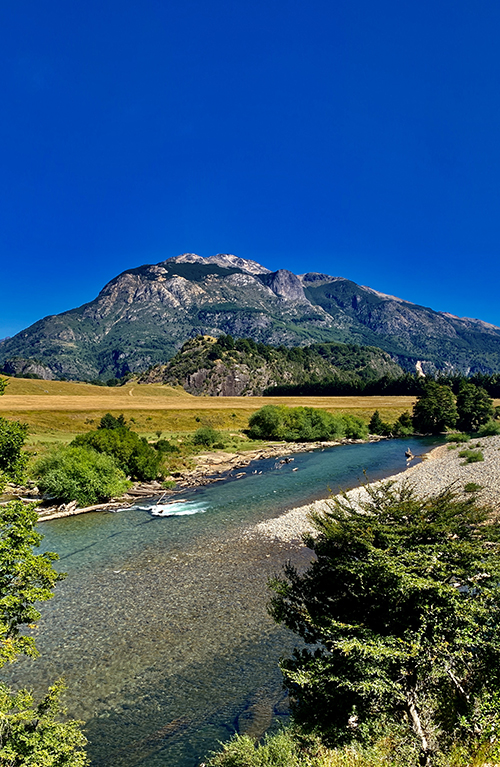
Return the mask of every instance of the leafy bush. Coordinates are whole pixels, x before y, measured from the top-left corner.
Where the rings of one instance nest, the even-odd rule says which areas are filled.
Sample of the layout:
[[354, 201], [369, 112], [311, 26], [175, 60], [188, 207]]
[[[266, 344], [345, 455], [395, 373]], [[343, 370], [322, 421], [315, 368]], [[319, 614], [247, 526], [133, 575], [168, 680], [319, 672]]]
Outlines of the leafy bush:
[[236, 736], [222, 746], [222, 751], [216, 754], [206, 763], [206, 767], [300, 767], [307, 764], [301, 759], [298, 743], [288, 732], [284, 731], [271, 736], [266, 736], [263, 743], [257, 744], [248, 735]]
[[83, 506], [105, 501], [112, 497], [122, 495], [130, 485], [123, 472], [117, 465], [113, 457], [82, 446], [64, 446], [56, 449], [39, 460], [33, 468], [33, 474], [41, 491], [60, 501], [67, 502], [74, 500]]
[[253, 413], [249, 420], [248, 436], [253, 439], [264, 439], [294, 441], [325, 441], [343, 438], [366, 438], [368, 431], [366, 424], [358, 417], [350, 415], [334, 415], [322, 410], [306, 407], [289, 408], [285, 406], [267, 405]]
[[378, 435], [383, 436], [387, 436], [391, 433], [392, 429], [389, 423], [385, 422], [381, 419], [380, 414], [378, 410], [375, 410], [370, 420], [368, 428], [370, 434]]
[[224, 448], [224, 439], [221, 433], [210, 426], [203, 426], [196, 430], [192, 438], [193, 445], [200, 445], [206, 447], [211, 447], [216, 445], [216, 442]]
[[125, 427], [101, 428], [76, 437], [70, 445], [89, 447], [100, 453], [104, 453], [113, 457], [120, 468], [134, 480], [147, 481], [154, 480], [158, 475], [162, 458], [161, 453], [150, 446], [145, 438], [141, 438], [138, 434]]
[[498, 423], [493, 420], [490, 420], [484, 424], [479, 428], [478, 432], [478, 436], [483, 437], [500, 435], [500, 423]]
[[173, 489], [175, 488], [177, 484], [175, 480], [164, 480], [162, 483], [162, 488], [166, 490]]
[[409, 436], [412, 435], [414, 431], [413, 426], [413, 421], [411, 416], [408, 411], [404, 411], [398, 418], [395, 423], [393, 428], [393, 432], [394, 436], [399, 437]]
[[179, 454], [181, 449], [176, 445], [172, 444], [169, 440], [165, 439], [158, 439], [155, 445], [156, 450], [162, 454], [168, 454], [172, 453]]
[[466, 459], [463, 465], [478, 462], [484, 461], [484, 456], [481, 450], [466, 449], [459, 452], [459, 457], [462, 457]]
[[451, 433], [446, 435], [445, 440], [448, 442], [465, 443], [469, 441], [469, 437], [468, 434], [462, 433]]
[[61, 682], [56, 682], [37, 705], [30, 691], [22, 690], [13, 695], [4, 684], [0, 684], [0, 714], [2, 718], [2, 729], [0, 737], [0, 764], [11, 767], [37, 766], [50, 767], [85, 767], [91, 763], [84, 750], [87, 741], [80, 729], [81, 722], [73, 720], [60, 721], [58, 717], [65, 712], [60, 703], [60, 696], [65, 687]]

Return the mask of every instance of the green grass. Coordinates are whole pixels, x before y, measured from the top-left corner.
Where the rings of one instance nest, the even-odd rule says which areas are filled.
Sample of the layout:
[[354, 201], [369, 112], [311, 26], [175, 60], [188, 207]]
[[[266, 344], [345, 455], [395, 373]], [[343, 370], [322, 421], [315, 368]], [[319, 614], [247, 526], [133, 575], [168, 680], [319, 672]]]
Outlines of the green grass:
[[464, 487], [464, 491], [468, 493], [474, 493], [480, 491], [482, 488], [482, 486], [474, 482], [468, 482], [470, 483], [466, 483]]
[[459, 452], [459, 456], [466, 459], [462, 465], [478, 462], [484, 461], [484, 456], [481, 450], [475, 450], [467, 449]]

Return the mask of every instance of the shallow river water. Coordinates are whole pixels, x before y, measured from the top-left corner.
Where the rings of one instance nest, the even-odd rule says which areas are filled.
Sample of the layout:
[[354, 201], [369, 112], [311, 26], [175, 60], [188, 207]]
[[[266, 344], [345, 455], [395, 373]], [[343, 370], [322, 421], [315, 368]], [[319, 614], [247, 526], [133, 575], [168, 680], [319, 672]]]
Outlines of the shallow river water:
[[293, 507], [355, 485], [399, 472], [405, 468], [404, 450], [408, 445], [416, 455], [431, 448], [431, 441], [410, 439], [339, 447], [294, 455], [293, 463], [281, 465], [273, 459], [252, 463], [242, 479], [217, 483], [176, 498], [169, 517], [152, 517], [147, 504], [117, 513], [91, 513], [41, 524], [43, 549], [59, 552], [58, 568], [68, 574], [51, 601], [43, 606], [36, 640], [42, 656], [35, 661], [23, 659], [2, 672], [12, 686], [29, 686], [39, 693], [62, 674], [67, 684], [66, 704], [72, 716], [85, 720], [93, 767], [196, 767], [219, 740], [226, 740], [236, 731], [258, 736], [288, 715], [277, 662], [280, 656], [289, 654], [298, 641], [294, 635], [273, 623], [266, 611], [267, 580], [288, 559], [305, 567], [311, 553], [302, 547], [243, 538], [242, 530]]

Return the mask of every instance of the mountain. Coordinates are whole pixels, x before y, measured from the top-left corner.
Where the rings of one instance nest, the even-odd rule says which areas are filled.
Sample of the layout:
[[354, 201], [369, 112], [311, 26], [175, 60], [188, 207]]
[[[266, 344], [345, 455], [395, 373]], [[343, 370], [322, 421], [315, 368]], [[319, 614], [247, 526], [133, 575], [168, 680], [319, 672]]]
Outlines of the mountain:
[[438, 370], [463, 373], [500, 371], [500, 328], [475, 319], [460, 318], [381, 293], [343, 278], [310, 272], [299, 276], [283, 269], [274, 272], [255, 262], [224, 254], [203, 258], [194, 254], [184, 254], [158, 263], [127, 270], [109, 282], [94, 300], [78, 308], [42, 319], [13, 337], [0, 342], [0, 366], [16, 357], [18, 366], [27, 362], [49, 370], [53, 376], [90, 380], [141, 371], [170, 359], [187, 339], [200, 335], [246, 337], [272, 345], [301, 346], [317, 342], [347, 343], [379, 347], [389, 353], [405, 370], [431, 372]]
[[401, 367], [395, 363], [387, 353], [377, 348], [352, 345], [325, 343], [301, 347], [285, 348], [256, 343], [251, 339], [234, 339], [230, 336], [222, 335], [218, 339], [208, 336], [198, 336], [187, 341], [172, 359], [165, 365], [157, 365], [139, 377], [138, 383], [160, 383], [183, 386], [188, 392], [195, 395], [226, 396], [254, 395], [260, 397], [267, 388], [285, 384], [299, 385], [312, 380], [334, 379], [343, 382], [367, 382], [379, 379], [383, 376], [397, 378], [403, 374]]

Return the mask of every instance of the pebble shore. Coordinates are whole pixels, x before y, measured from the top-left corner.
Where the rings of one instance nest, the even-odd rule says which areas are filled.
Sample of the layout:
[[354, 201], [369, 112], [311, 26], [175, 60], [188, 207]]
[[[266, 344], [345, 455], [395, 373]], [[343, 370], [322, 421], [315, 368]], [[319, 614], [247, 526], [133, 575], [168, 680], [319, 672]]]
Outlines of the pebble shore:
[[[451, 485], [458, 491], [463, 491], [464, 486], [470, 482], [482, 486], [476, 495], [481, 503], [492, 508], [493, 512], [500, 513], [500, 436], [474, 438], [467, 444], [439, 446], [425, 455], [422, 462], [396, 475], [371, 484], [373, 487], [390, 480], [396, 483], [408, 482], [418, 494], [427, 495], [436, 493]], [[298, 545], [302, 545], [302, 535], [312, 531], [309, 515], [312, 511], [317, 512], [328, 511], [330, 500], [326, 499], [293, 509], [276, 518], [262, 522], [244, 532], [244, 537], [248, 539], [263, 537]], [[481, 450], [485, 461], [467, 464], [459, 455], [464, 448]], [[367, 499], [367, 492], [363, 486], [348, 491], [347, 496], [355, 502]]]

